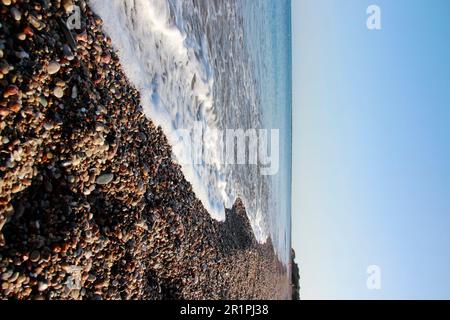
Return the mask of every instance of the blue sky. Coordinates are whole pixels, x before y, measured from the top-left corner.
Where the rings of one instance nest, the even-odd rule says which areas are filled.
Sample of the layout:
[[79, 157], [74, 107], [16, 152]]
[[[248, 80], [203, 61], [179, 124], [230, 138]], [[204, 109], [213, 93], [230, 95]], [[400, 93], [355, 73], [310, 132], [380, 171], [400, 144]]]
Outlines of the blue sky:
[[[302, 298], [355, 298], [359, 299], [394, 298], [450, 298], [450, 2], [446, 0], [371, 0], [292, 0], [293, 48], [293, 245], [297, 252], [301, 272]], [[374, 3], [381, 8], [382, 30], [370, 32], [366, 26], [366, 8]], [[381, 266], [382, 290], [368, 290], [366, 286], [366, 268], [370, 265]]]

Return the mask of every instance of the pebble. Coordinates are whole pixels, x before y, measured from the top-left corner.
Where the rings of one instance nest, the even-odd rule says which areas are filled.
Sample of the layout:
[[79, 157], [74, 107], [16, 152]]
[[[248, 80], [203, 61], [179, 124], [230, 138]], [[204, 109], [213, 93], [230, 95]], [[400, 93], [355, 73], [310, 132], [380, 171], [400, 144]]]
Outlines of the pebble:
[[74, 289], [70, 291], [70, 295], [72, 299], [77, 300], [79, 298], [80, 292], [79, 290]]
[[108, 54], [102, 54], [101, 59], [102, 62], [106, 64], [110, 63], [111, 60], [111, 56]]
[[15, 52], [16, 57], [22, 60], [23, 59], [28, 59], [30, 57], [28, 53], [26, 51], [22, 50], [21, 51]]
[[70, 13], [74, 11], [74, 5], [72, 0], [63, 0], [63, 6], [66, 12], [66, 13]]
[[18, 278], [20, 274], [18, 273], [20, 272], [14, 272], [10, 278], [7, 280], [11, 283], [15, 282]]
[[62, 98], [64, 95], [64, 89], [60, 87], [56, 87], [53, 92], [53, 95], [57, 98]]
[[48, 103], [47, 99], [43, 96], [41, 96], [39, 100], [40, 103], [43, 107], [47, 107]]
[[3, 273], [2, 272], [1, 279], [4, 281], [8, 281], [11, 277], [13, 275], [13, 271], [11, 270], [9, 270], [7, 271]]
[[59, 63], [55, 61], [51, 61], [48, 66], [47, 68], [47, 72], [51, 75], [55, 74], [59, 71], [61, 66], [60, 65]]
[[32, 37], [34, 34], [33, 30], [28, 26], [24, 27], [23, 31], [27, 36]]
[[26, 40], [26, 34], [22, 32], [18, 34], [17, 37], [18, 39], [22, 41]]
[[110, 173], [106, 174], [103, 174], [99, 176], [96, 180], [96, 183], [100, 185], [106, 185], [110, 183], [114, 179], [114, 175]]
[[71, 61], [75, 58], [70, 47], [69, 46], [65, 44], [63, 47], [63, 49], [64, 55], [67, 60]]
[[77, 86], [73, 86], [72, 88], [71, 97], [72, 99], [76, 99], [78, 95], [78, 91]]
[[10, 68], [9, 64], [4, 62], [4, 63], [1, 64], [0, 68], [0, 72], [5, 75], [9, 73], [10, 69]]
[[38, 291], [42, 292], [43, 291], [47, 290], [48, 288], [48, 284], [44, 282], [39, 282], [38, 287]]
[[22, 17], [22, 16], [21, 12], [16, 8], [14, 6], [11, 10], [11, 12], [13, 16], [13, 17], [16, 21], [20, 21]]
[[30, 257], [29, 256], [30, 261], [34, 262], [38, 262], [40, 259], [40, 252], [35, 250], [31, 252]]
[[17, 95], [19, 93], [19, 89], [18, 87], [14, 85], [11, 85], [7, 87], [7, 88], [4, 92], [3, 96], [5, 97], [3, 98], [8, 98], [8, 97]]
[[28, 20], [31, 25], [38, 30], [40, 30], [44, 27], [43, 23], [41, 23], [37, 17], [31, 14], [28, 16]]
[[9, 115], [10, 114], [10, 110], [9, 109], [0, 107], [0, 116], [5, 117]]
[[11, 102], [13, 103], [9, 103], [8, 106], [9, 110], [10, 110], [16, 113], [20, 111], [21, 107], [21, 104], [18, 102]]
[[48, 121], [44, 123], [44, 126], [45, 130], [49, 131], [53, 129], [54, 127], [53, 123]]

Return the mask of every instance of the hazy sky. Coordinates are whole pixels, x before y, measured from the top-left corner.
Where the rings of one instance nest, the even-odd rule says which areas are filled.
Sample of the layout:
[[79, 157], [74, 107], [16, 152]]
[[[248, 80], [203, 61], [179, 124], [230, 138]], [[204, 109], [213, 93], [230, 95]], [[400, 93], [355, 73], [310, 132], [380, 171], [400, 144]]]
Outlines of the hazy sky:
[[[294, 109], [293, 244], [300, 262], [302, 298], [450, 298], [450, 15], [450, 0], [372, 0], [293, 0], [293, 73]], [[382, 30], [369, 31], [366, 26], [366, 8], [374, 3], [381, 8]], [[366, 286], [366, 267], [377, 264], [381, 269], [381, 290], [368, 290]]]

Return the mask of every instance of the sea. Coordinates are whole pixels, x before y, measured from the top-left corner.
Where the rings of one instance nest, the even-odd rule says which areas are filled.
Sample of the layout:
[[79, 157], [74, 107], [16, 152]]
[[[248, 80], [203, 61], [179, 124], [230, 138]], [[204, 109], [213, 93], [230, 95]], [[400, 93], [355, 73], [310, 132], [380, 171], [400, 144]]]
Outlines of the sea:
[[[291, 153], [292, 147], [291, 58], [291, 0], [90, 0], [90, 6], [104, 21], [104, 30], [112, 40], [128, 78], [141, 93], [141, 103], [146, 114], [154, 123], [162, 128], [172, 146], [174, 159], [179, 161], [186, 179], [190, 182], [196, 195], [213, 218], [219, 220], [225, 219], [225, 208], [230, 208], [238, 197], [242, 199], [257, 240], [262, 243], [270, 237], [280, 260], [287, 265], [290, 257], [291, 243]], [[230, 164], [224, 158], [225, 131], [239, 129], [259, 132], [266, 130], [269, 143], [275, 129], [278, 134], [277, 144], [268, 143], [267, 151], [278, 154], [278, 169], [268, 175], [261, 173], [262, 163]], [[202, 155], [199, 161], [186, 161], [186, 155]], [[193, 128], [201, 128], [201, 134], [191, 139], [186, 139], [186, 131], [191, 138], [194, 134]]]

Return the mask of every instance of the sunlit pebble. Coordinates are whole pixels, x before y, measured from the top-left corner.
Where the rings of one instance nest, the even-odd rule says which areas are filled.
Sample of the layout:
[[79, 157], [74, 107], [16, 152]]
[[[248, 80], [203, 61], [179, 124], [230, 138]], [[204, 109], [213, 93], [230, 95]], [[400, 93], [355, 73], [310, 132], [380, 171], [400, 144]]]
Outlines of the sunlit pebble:
[[16, 21], [20, 21], [22, 17], [22, 16], [21, 12], [16, 8], [14, 6], [11, 10], [11, 12], [13, 16], [13, 17]]
[[7, 63], [3, 63], [5, 64], [2, 64], [0, 68], [0, 72], [5, 75], [9, 73], [10, 69], [10, 67]]
[[34, 34], [32, 29], [28, 26], [26, 26], [25, 28], [24, 26], [23, 33], [24, 33], [28, 36], [30, 37], [34, 35], [32, 34]]
[[18, 39], [22, 41], [26, 40], [26, 34], [22, 32], [23, 33], [19, 33], [17, 37]]
[[4, 95], [3, 93], [4, 98], [8, 98], [8, 97], [17, 95], [19, 92], [19, 88], [17, 86], [11, 85], [4, 91]]
[[39, 100], [40, 104], [45, 107], [47, 107], [48, 103], [45, 97], [43, 96], [41, 96]]
[[63, 6], [66, 12], [66, 13], [70, 13], [74, 11], [74, 5], [72, 0], [63, 0]]
[[43, 291], [47, 290], [48, 286], [48, 284], [43, 282], [39, 282], [38, 287], [38, 291]]
[[107, 64], [110, 63], [111, 60], [111, 56], [108, 54], [103, 54], [101, 57], [102, 62]]
[[88, 39], [87, 34], [88, 33], [84, 32], [80, 34], [77, 34], [76, 36], [76, 40], [78, 41], [87, 42]]
[[56, 74], [60, 69], [60, 65], [59, 63], [55, 61], [51, 61], [48, 66], [47, 68], [47, 72], [51, 75]]
[[12, 111], [17, 113], [18, 112], [20, 111], [21, 107], [20, 103], [16, 102], [12, 102], [8, 104], [8, 108]]
[[64, 90], [60, 87], [56, 87], [53, 92], [53, 95], [57, 98], [62, 98], [64, 95]]
[[10, 110], [9, 109], [0, 107], [0, 116], [5, 117], [9, 115], [10, 114]]

